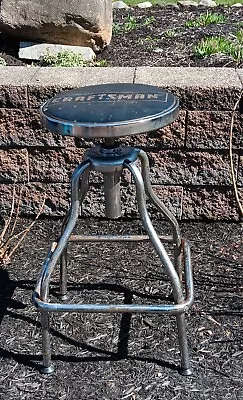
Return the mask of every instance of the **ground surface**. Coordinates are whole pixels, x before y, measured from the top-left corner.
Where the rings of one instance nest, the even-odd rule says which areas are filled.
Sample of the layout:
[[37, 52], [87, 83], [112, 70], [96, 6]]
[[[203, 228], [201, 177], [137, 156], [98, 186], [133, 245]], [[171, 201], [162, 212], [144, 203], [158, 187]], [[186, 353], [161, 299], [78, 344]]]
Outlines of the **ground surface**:
[[[190, 349], [194, 375], [188, 379], [180, 376], [177, 371], [179, 357], [175, 321], [173, 317], [146, 315], [127, 316], [112, 315], [68, 314], [56, 315], [52, 320], [52, 337], [53, 359], [57, 371], [51, 376], [43, 376], [38, 371], [41, 361], [41, 340], [38, 314], [31, 304], [31, 297], [40, 266], [51, 239], [55, 237], [60, 227], [60, 221], [41, 221], [36, 224], [22, 248], [18, 252], [12, 262], [0, 271], [0, 316], [1, 326], [0, 349], [0, 400], [33, 399], [38, 395], [38, 399], [98, 399], [116, 400], [121, 399], [141, 400], [164, 399], [219, 399], [243, 399], [242, 363], [243, 347], [243, 327], [242, 323], [243, 305], [242, 226], [238, 224], [182, 224], [182, 233], [190, 240], [194, 267], [195, 303], [187, 317]], [[76, 301], [80, 295], [83, 301], [152, 302], [161, 301], [170, 294], [167, 279], [161, 271], [158, 260], [149, 245], [111, 245], [108, 251], [107, 245], [96, 246], [89, 244], [79, 248], [73, 244], [70, 253], [70, 265], [69, 288]], [[84, 220], [85, 232], [119, 232], [140, 231], [139, 224], [132, 222], [111, 224], [106, 221], [97, 222]], [[54, 275], [52, 297], [56, 297], [57, 281]], [[156, 222], [159, 229], [164, 226], [164, 222]]]
[[[233, 67], [236, 65], [234, 61], [228, 57], [220, 55], [215, 55], [200, 59], [196, 58], [193, 54], [192, 49], [201, 39], [210, 36], [221, 36], [233, 39], [235, 32], [242, 28], [243, 14], [242, 8], [230, 8], [218, 7], [208, 11], [226, 16], [226, 21], [221, 24], [215, 24], [204, 27], [194, 28], [185, 28], [186, 21], [196, 19], [200, 14], [204, 14], [209, 10], [204, 7], [182, 7], [178, 9], [173, 6], [155, 6], [148, 9], [141, 9], [135, 8], [127, 10], [117, 10], [114, 14], [114, 32], [111, 44], [108, 48], [98, 56], [98, 59], [106, 60], [108, 66], [194, 66], [214, 66], [220, 67], [224, 66]], [[0, 33], [0, 56], [4, 58], [8, 65], [25, 65], [25, 62], [18, 59], [19, 42]], [[131, 30], [125, 33], [119, 28], [124, 28], [125, 23], [131, 21], [129, 15], [136, 19], [135, 26], [130, 23]]]
[[[108, 65], [117, 66], [169, 66], [173, 67], [178, 66], [211, 66], [220, 67], [227, 66], [231, 67], [235, 65], [234, 61], [225, 56], [219, 55], [215, 55], [200, 59], [196, 58], [193, 54], [192, 49], [200, 40], [208, 36], [218, 36], [229, 37], [241, 28], [239, 23], [243, 21], [243, 9], [218, 7], [209, 11], [226, 16], [226, 21], [221, 24], [214, 24], [204, 27], [190, 28], [184, 27], [187, 20], [195, 20], [199, 15], [207, 13], [208, 9], [201, 7], [194, 7], [177, 9], [172, 6], [161, 7], [156, 5], [150, 9], [140, 10], [136, 8], [126, 11], [117, 11], [114, 17], [114, 21], [115, 25], [123, 25], [127, 19], [127, 15], [131, 15], [135, 17], [137, 21], [137, 27], [129, 32], [124, 34], [117, 33], [113, 35], [111, 46], [106, 51], [102, 53], [101, 57], [107, 60]], [[151, 18], [155, 20], [146, 27], [146, 19]]]

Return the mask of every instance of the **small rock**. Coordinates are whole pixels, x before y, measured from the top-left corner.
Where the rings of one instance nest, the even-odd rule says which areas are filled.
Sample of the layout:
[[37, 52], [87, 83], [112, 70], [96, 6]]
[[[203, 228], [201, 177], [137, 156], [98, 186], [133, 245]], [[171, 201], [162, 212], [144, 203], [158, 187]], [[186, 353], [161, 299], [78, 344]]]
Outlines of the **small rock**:
[[231, 6], [232, 7], [243, 7], [243, 4], [239, 3], [236, 3]]
[[217, 6], [216, 2], [212, 0], [200, 0], [199, 5], [209, 7], [213, 7]]
[[112, 8], [115, 9], [126, 9], [130, 7], [125, 3], [122, 1], [117, 1], [112, 3]]
[[137, 7], [142, 8], [149, 8], [153, 6], [151, 2], [143, 2], [138, 4], [137, 3]]
[[112, 13], [111, 0], [70, 0], [72, 1], [64, 0], [5, 0], [0, 0], [0, 32], [8, 32], [17, 37], [19, 41], [26, 41], [38, 43], [52, 43], [76, 46], [87, 46], [99, 51], [105, 47], [110, 43], [112, 34]]
[[82, 55], [84, 61], [92, 61], [95, 57], [95, 53], [91, 48], [87, 47], [76, 46], [62, 45], [42, 43], [43, 44], [38, 44], [30, 42], [20, 42], [19, 58], [33, 60], [39, 60], [44, 55], [48, 53], [54, 55], [60, 52], [66, 51], [71, 52]]
[[197, 8], [198, 4], [198, 3], [194, 1], [190, 0], [180, 0], [182, 1], [178, 1], [178, 5], [179, 4], [182, 6], [196, 6]]

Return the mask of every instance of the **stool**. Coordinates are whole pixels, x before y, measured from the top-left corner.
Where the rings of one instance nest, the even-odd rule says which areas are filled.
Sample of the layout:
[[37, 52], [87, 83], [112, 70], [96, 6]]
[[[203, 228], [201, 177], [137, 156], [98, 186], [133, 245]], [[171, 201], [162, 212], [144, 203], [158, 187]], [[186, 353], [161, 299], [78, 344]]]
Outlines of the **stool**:
[[[123, 83], [90, 86], [61, 93], [46, 102], [41, 108], [41, 117], [43, 125], [52, 132], [57, 132], [62, 135], [90, 139], [103, 138], [102, 144], [96, 145], [86, 151], [83, 162], [75, 168], [71, 181], [71, 206], [64, 220], [62, 232], [59, 238], [53, 242], [45, 260], [33, 296], [33, 301], [41, 315], [43, 354], [43, 363], [42, 372], [48, 374], [53, 372], [54, 368], [51, 362], [50, 329], [49, 313], [60, 312], [106, 313], [150, 313], [175, 315], [177, 321], [181, 363], [179, 370], [181, 374], [187, 376], [191, 375], [185, 320], [185, 313], [193, 302], [193, 285], [189, 245], [181, 238], [179, 226], [175, 218], [153, 191], [149, 177], [149, 162], [146, 153], [141, 149], [119, 144], [118, 138], [154, 131], [171, 123], [176, 119], [179, 111], [179, 101], [174, 95], [149, 85]], [[171, 283], [174, 301], [170, 304], [147, 305], [131, 304], [75, 304], [67, 302], [67, 263], [66, 250], [69, 242], [117, 242], [126, 241], [137, 242], [146, 240], [151, 242]], [[103, 174], [106, 217], [112, 219], [121, 217], [121, 201], [120, 184], [121, 174], [124, 168], [129, 170], [135, 182], [137, 204], [142, 225], [147, 235], [74, 235], [73, 230], [80, 214], [80, 207], [89, 189], [89, 171], [98, 171]], [[146, 207], [146, 198], [162, 213], [171, 226], [171, 236], [159, 237], [153, 226]], [[62, 302], [57, 303], [49, 302], [49, 290], [51, 274], [60, 259], [60, 295]], [[173, 244], [173, 257], [169, 257], [163, 242]], [[140, 160], [141, 172], [136, 164]]]

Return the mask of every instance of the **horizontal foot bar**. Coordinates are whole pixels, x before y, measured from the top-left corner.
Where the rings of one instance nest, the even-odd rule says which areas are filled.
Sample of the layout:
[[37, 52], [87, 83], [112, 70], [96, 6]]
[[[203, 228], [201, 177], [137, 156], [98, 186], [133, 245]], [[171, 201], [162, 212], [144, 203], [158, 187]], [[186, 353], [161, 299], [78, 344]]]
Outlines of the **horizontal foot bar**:
[[[89, 235], [71, 235], [69, 239], [70, 242], [123, 242], [127, 242], [125, 241], [137, 242], [150, 241], [149, 237], [145, 235], [93, 235], [95, 236]], [[173, 237], [171, 236], [159, 236], [159, 238], [162, 242], [173, 243]]]

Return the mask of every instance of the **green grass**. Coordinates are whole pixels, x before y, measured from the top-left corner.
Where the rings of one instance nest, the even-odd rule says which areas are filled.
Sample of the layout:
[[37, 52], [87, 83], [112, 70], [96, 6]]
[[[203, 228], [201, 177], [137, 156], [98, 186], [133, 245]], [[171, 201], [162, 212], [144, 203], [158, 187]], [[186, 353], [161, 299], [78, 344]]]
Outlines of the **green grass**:
[[213, 0], [219, 5], [226, 5], [230, 6], [236, 3], [240, 3], [243, 4], [243, 0]]
[[153, 16], [149, 16], [151, 17], [147, 17], [143, 22], [143, 25], [148, 26], [152, 25], [155, 21], [155, 17]]
[[[175, 0], [148, 0], [154, 5], [159, 5], [170, 4], [174, 4], [178, 2]], [[134, 6], [146, 0], [122, 0], [129, 6]], [[117, 0], [113, 0], [115, 1]]]
[[112, 29], [113, 34], [115, 35], [120, 33], [129, 32], [133, 30], [136, 30], [138, 26], [138, 23], [135, 17], [131, 15], [128, 15], [124, 20], [122, 24], [118, 24], [114, 23]]
[[0, 57], [0, 66], [6, 66], [6, 62], [4, 58]]
[[80, 54], [72, 53], [74, 52], [62, 51], [64, 52], [60, 52], [55, 55], [53, 55], [47, 52], [47, 53], [42, 56], [41, 61], [41, 65], [43, 66], [64, 67], [83, 67], [84, 63], [82, 55]]
[[138, 21], [135, 17], [131, 15], [127, 15], [124, 19], [122, 23], [114, 23], [112, 29], [113, 36], [118, 34], [132, 32], [130, 31], [135, 30], [140, 26], [144, 26], [149, 27], [153, 25], [153, 24], [156, 20], [154, 16], [150, 16], [142, 20]]
[[[102, 67], [107, 67], [108, 65], [107, 61], [102, 59], [98, 61], [88, 62], [83, 60], [82, 54], [78, 54], [73, 52], [63, 51], [64, 52], [60, 52], [55, 55], [53, 55], [49, 53], [48, 52], [41, 57], [40, 64], [45, 67], [47, 66], [56, 67], [87, 67], [85, 66], [93, 67], [97, 66]], [[1, 63], [1, 58], [0, 60], [0, 65]]]
[[193, 47], [193, 52], [196, 57], [201, 58], [215, 54], [223, 54], [232, 58], [237, 64], [243, 62], [243, 45], [242, 47], [243, 39], [243, 34], [242, 30], [237, 32], [234, 36], [232, 34], [232, 40], [222, 37], [211, 36], [201, 40], [197, 45]]
[[170, 38], [175, 38], [173, 37], [177, 36], [178, 31], [177, 30], [176, 28], [172, 29], [168, 29], [168, 30], [164, 32], [165, 37]]
[[[226, 5], [231, 6], [232, 4], [239, 3], [243, 4], [243, 0], [215, 0], [215, 2], [219, 5]], [[148, 0], [154, 5], [159, 5], [172, 4], [176, 4], [177, 2], [177, 0]], [[134, 6], [144, 1], [145, 0], [122, 0], [129, 6]], [[112, 0], [115, 1], [117, 0]]]
[[200, 16], [193, 20], [190, 20], [186, 21], [185, 25], [187, 28], [200, 27], [204, 27], [209, 25], [214, 24], [222, 23], [226, 21], [226, 17], [223, 15], [215, 13], [212, 13], [207, 11], [206, 13], [200, 15]]

